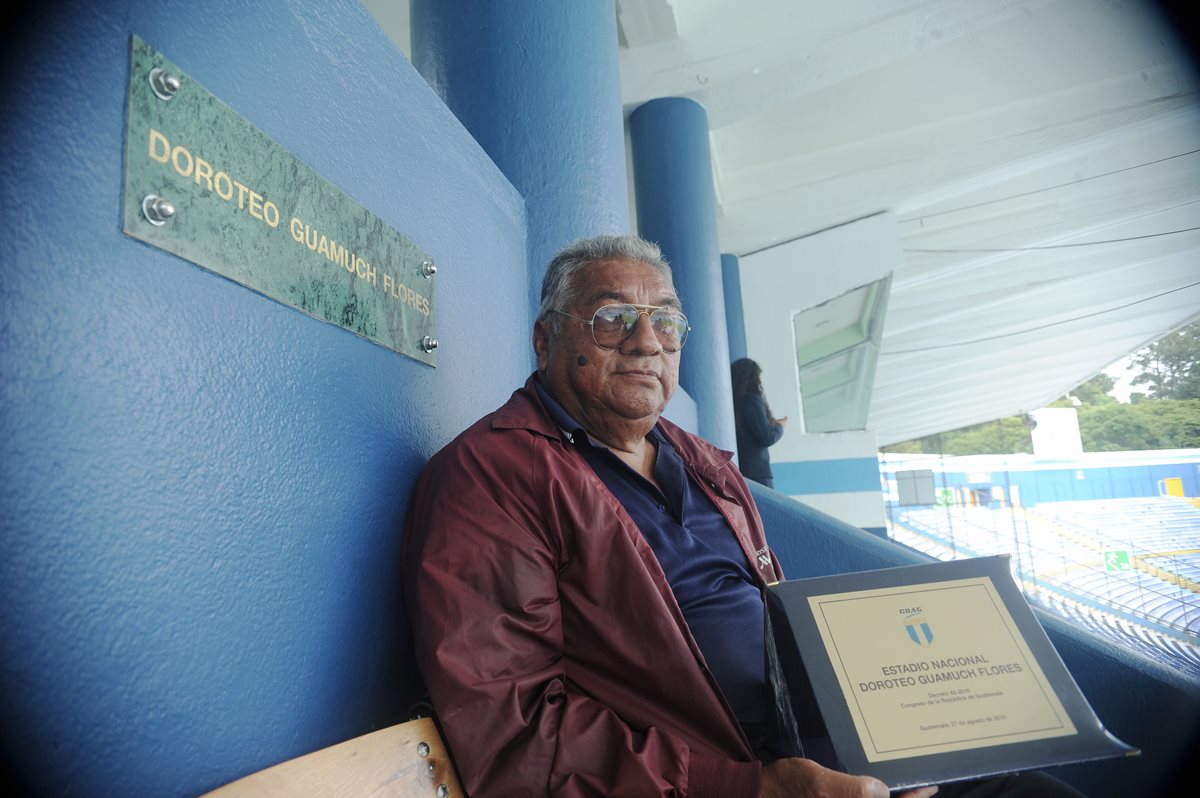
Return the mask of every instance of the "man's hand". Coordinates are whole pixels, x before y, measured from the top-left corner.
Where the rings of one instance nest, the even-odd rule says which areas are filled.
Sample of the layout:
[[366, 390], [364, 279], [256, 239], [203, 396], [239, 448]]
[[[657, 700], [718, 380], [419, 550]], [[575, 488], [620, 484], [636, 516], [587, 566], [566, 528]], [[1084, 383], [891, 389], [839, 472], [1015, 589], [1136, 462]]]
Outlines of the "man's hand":
[[[759, 798], [889, 798], [889, 791], [886, 785], [874, 778], [863, 776], [852, 776], [825, 768], [813, 761], [800, 758], [789, 758], [779, 760], [764, 768]], [[896, 798], [927, 798], [937, 792], [938, 788], [933, 786], [905, 792]]]

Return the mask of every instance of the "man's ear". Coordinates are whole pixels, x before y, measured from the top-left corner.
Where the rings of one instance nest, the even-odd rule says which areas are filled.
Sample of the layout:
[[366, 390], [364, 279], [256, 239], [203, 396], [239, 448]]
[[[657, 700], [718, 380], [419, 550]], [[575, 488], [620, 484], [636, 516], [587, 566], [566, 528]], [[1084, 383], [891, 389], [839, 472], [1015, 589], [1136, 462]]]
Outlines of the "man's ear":
[[537, 367], [539, 372], [544, 372], [548, 366], [551, 332], [543, 321], [539, 320], [535, 324], [533, 329], [532, 340], [537, 362]]

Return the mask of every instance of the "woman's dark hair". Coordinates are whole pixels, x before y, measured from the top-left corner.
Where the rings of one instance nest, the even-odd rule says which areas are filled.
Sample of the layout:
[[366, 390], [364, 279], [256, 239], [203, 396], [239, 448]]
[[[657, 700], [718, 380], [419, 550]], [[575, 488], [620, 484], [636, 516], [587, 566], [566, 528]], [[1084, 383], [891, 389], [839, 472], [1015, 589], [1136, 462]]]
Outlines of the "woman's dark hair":
[[733, 394], [736, 399], [748, 393], [762, 394], [763, 390], [761, 382], [761, 367], [753, 360], [749, 358], [742, 358], [733, 362], [731, 366], [731, 373]]
[[[731, 372], [732, 390], [736, 412], [741, 398], [748, 394], [763, 395], [763, 390], [761, 379], [762, 368], [751, 358], [742, 358], [731, 363]], [[767, 415], [773, 424], [777, 421], [771, 412], [764, 396], [764, 404], [767, 410]]]

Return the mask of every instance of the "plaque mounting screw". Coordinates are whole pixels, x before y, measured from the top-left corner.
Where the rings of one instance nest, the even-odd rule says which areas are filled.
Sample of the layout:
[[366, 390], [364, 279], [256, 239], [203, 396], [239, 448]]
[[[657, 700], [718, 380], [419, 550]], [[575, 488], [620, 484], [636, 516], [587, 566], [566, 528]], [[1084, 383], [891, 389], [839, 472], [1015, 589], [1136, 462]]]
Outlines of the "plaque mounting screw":
[[156, 226], [163, 226], [176, 212], [176, 208], [168, 199], [155, 194], [148, 194], [143, 198], [142, 205], [143, 214], [150, 223]]
[[178, 92], [181, 86], [181, 81], [179, 77], [168, 73], [156, 66], [149, 72], [149, 81], [152, 89], [156, 96], [165, 101], [171, 100]]
[[420, 268], [421, 274], [427, 279], [431, 278], [437, 273], [437, 267], [432, 261], [427, 259], [422, 261]]
[[437, 339], [427, 335], [423, 337], [420, 345], [422, 350], [427, 353], [431, 352], [439, 346]]

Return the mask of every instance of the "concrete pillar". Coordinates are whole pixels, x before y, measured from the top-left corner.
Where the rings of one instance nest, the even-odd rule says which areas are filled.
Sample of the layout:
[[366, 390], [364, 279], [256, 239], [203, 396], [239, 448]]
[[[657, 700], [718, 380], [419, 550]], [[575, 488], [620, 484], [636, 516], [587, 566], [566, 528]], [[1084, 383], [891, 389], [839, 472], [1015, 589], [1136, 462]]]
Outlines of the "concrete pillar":
[[722, 274], [730, 363], [747, 356], [747, 348], [744, 318], [745, 314], [742, 298], [739, 260], [736, 255], [721, 253]]
[[736, 443], [732, 404], [729, 351], [708, 132], [707, 112], [696, 101], [683, 98], [661, 98], [645, 103], [632, 113], [629, 120], [639, 235], [658, 243], [674, 269], [676, 286], [693, 329], [682, 355], [681, 384], [697, 404], [700, 435], [721, 448], [735, 451]]
[[623, 118], [621, 102], [616, 14], [612, 0], [527, 0], [517, 3], [483, 0], [411, 0], [412, 62], [527, 202], [530, 304], [536, 309], [544, 267], [555, 251], [576, 238], [599, 234], [625, 234], [630, 230]]

